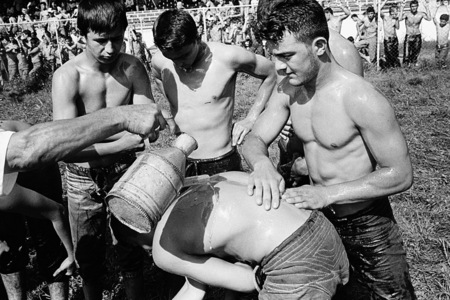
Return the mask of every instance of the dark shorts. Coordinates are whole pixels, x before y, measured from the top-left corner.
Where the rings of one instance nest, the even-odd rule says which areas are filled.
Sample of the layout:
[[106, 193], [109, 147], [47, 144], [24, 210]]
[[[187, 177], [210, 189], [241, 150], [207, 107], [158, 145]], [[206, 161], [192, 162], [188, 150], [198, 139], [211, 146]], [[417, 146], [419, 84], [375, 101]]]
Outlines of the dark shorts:
[[241, 158], [237, 150], [234, 146], [231, 151], [219, 157], [208, 159], [192, 159], [188, 158], [186, 165], [186, 177], [193, 176], [204, 175], [202, 174], [212, 175], [228, 171], [243, 171], [242, 169]]
[[[28, 249], [26, 241], [27, 231], [25, 225], [26, 221], [33, 246], [36, 251], [36, 258], [38, 275], [45, 281], [50, 282], [66, 280], [65, 275], [54, 279], [53, 274], [67, 256], [65, 249], [54, 229], [51, 221], [43, 219], [38, 219], [29, 217], [25, 218], [20, 215], [0, 212], [0, 240], [6, 241], [11, 249], [9, 253], [0, 257], [0, 272], [5, 274], [17, 272], [25, 269], [29, 259]], [[17, 183], [22, 186], [35, 191], [59, 203], [62, 203], [62, 194], [61, 177], [58, 164], [54, 164], [44, 168], [31, 172], [19, 173]]]
[[259, 293], [259, 299], [331, 299], [338, 286], [347, 282], [349, 274], [349, 263], [342, 242], [332, 224], [318, 211], [313, 211], [308, 220], [280, 245], [271, 252], [261, 263], [262, 273], [257, 274], [257, 282], [264, 282]]
[[343, 217], [337, 217], [330, 209], [323, 209], [325, 216], [333, 223], [343, 242], [350, 262], [350, 278], [349, 283], [339, 290], [334, 299], [370, 300], [379, 299], [396, 299], [401, 300], [416, 299], [409, 274], [409, 269], [399, 227], [395, 220], [388, 198], [376, 200], [373, 204], [351, 215]]

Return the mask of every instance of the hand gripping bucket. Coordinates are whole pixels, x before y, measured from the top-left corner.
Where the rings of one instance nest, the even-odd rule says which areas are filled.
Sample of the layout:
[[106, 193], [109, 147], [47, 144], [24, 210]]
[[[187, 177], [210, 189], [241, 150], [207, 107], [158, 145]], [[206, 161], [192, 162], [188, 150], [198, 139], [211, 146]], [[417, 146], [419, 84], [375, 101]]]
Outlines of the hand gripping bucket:
[[149, 233], [160, 219], [162, 215], [177, 196], [184, 183], [184, 179], [186, 160], [187, 156], [198, 147], [194, 138], [186, 134], [181, 134], [174, 142], [171, 147], [147, 153], [139, 156], [117, 183], [113, 186], [106, 199], [111, 213], [122, 223], [132, 229], [140, 233]]

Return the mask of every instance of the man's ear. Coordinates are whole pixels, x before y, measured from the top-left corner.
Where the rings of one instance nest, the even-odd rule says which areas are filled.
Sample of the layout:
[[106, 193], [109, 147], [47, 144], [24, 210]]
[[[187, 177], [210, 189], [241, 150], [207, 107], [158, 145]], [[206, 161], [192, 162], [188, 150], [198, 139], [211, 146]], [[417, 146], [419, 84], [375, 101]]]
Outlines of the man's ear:
[[318, 37], [314, 39], [312, 43], [312, 46], [318, 57], [319, 57], [326, 53], [327, 44], [328, 44], [327, 40], [325, 38], [321, 37]]

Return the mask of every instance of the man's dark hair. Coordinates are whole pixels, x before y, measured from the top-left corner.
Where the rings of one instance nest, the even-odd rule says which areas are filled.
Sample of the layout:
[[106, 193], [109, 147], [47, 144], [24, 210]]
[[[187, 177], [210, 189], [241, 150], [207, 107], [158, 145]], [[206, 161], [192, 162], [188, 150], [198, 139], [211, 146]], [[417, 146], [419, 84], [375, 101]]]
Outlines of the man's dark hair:
[[417, 5], [418, 7], [419, 4], [417, 0], [412, 0], [410, 3], [410, 7], [413, 5]]
[[187, 45], [192, 44], [199, 39], [196, 23], [192, 17], [187, 11], [178, 9], [171, 9], [163, 12], [156, 20], [153, 27], [154, 44], [160, 49], [167, 51], [176, 51]]
[[328, 7], [324, 9], [325, 14], [326, 13], [329, 13], [333, 15], [334, 12], [333, 11], [330, 7]]
[[128, 24], [126, 16], [125, 4], [120, 0], [82, 0], [79, 4], [78, 11], [77, 24], [81, 34], [86, 36], [89, 31], [90, 30], [97, 33], [105, 33], [114, 31], [118, 29], [125, 31]]
[[317, 1], [313, 0], [259, 0], [257, 11], [257, 22], [256, 31], [259, 39], [265, 39], [277, 43], [283, 38], [284, 32], [290, 32], [296, 37], [298, 41], [305, 42], [309, 42], [318, 37], [324, 37], [328, 42], [329, 32], [327, 22], [323, 8]]
[[357, 14], [353, 14], [352, 13], [351, 18], [357, 17], [358, 19], [358, 15]]
[[375, 13], [375, 11], [374, 7], [370, 6], [366, 9], [367, 14], [368, 13]]
[[449, 20], [449, 15], [447, 14], [443, 14], [440, 16], [440, 20], [442, 20], [448, 22]]

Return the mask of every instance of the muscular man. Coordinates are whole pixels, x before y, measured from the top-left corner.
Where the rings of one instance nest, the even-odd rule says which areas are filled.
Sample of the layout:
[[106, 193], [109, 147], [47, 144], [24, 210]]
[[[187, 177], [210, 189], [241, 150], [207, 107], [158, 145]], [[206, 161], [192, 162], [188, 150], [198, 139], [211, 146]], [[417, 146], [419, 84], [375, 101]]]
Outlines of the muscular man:
[[354, 43], [357, 49], [367, 48], [369, 53], [369, 62], [373, 64], [376, 60], [377, 52], [377, 34], [378, 26], [377, 21], [375, 17], [376, 16], [374, 7], [371, 6], [366, 9], [366, 16], [362, 20], [360, 30], [361, 28], [360, 40]]
[[[243, 145], [243, 155], [253, 170], [248, 185], [248, 192], [256, 198], [257, 204], [262, 205], [267, 209], [279, 207], [281, 197], [296, 207], [306, 209], [321, 209], [335, 226], [342, 239], [350, 261], [350, 281], [338, 294], [338, 299], [415, 299], [400, 233], [389, 203], [388, 196], [405, 190], [412, 185], [412, 169], [406, 143], [392, 108], [386, 98], [361, 77], [354, 74], [337, 65], [328, 48], [328, 30], [324, 14], [319, 4], [312, 0], [301, 1], [282, 0], [278, 1], [260, 1], [258, 9], [258, 26], [260, 35], [267, 39], [275, 61], [277, 73], [286, 77], [275, 93], [282, 93], [285, 84], [298, 87], [295, 95], [290, 96], [287, 101], [271, 101], [258, 119]], [[294, 132], [303, 143], [311, 184], [285, 190], [283, 180], [268, 156], [267, 147], [280, 132], [290, 114]]]
[[341, 2], [339, 2], [339, 6], [342, 10], [344, 13], [344, 15], [335, 16], [333, 11], [332, 8], [328, 7], [324, 9], [325, 14], [329, 28], [334, 30], [339, 33], [341, 32], [342, 24], [343, 21], [348, 18], [351, 14], [351, 12], [348, 6], [347, 6]]
[[[248, 174], [240, 172], [227, 172], [213, 176], [209, 183], [194, 186], [174, 202], [163, 215], [153, 234], [139, 234], [129, 229], [119, 237], [147, 248], [153, 247], [153, 259], [158, 266], [170, 272], [188, 277], [185, 284], [174, 299], [202, 299], [207, 285], [217, 286], [241, 292], [251, 292], [256, 288], [259, 292], [259, 299], [330, 299], [338, 286], [344, 284], [348, 278], [348, 263], [342, 243], [332, 225], [320, 212], [297, 209], [283, 201], [279, 209], [268, 212], [261, 208], [255, 210], [253, 198], [247, 195], [246, 188]], [[117, 222], [112, 222], [113, 226], [124, 226]]]
[[403, 12], [406, 1], [403, 2], [401, 7], [400, 14], [400, 21], [405, 20], [406, 32], [404, 43], [403, 63], [409, 65], [417, 65], [417, 60], [421, 50], [422, 40], [420, 29], [420, 25], [423, 19], [430, 21], [431, 17], [428, 4], [428, 0], [424, 4], [426, 12], [418, 12], [418, 8], [419, 4], [417, 0], [412, 0], [410, 3], [410, 11], [405, 13]]
[[[169, 10], [162, 13], [156, 21], [153, 29], [155, 44], [160, 50], [154, 57], [152, 62], [153, 66], [152, 70], [159, 88], [168, 100], [175, 127], [174, 131], [184, 131], [196, 139], [198, 143], [198, 149], [193, 152], [188, 159], [186, 176], [205, 174], [213, 174], [229, 170], [241, 170], [241, 160], [235, 146], [241, 143], [244, 137], [250, 130], [254, 122], [263, 109], [276, 83], [276, 75], [272, 62], [241, 47], [212, 42], [205, 43], [201, 41], [197, 33], [194, 21], [187, 11], [180, 10]], [[232, 124], [235, 98], [235, 85], [238, 72], [244, 72], [262, 80], [256, 99], [245, 119]]]
[[[127, 24], [124, 4], [119, 0], [85, 0], [80, 2], [78, 10], [78, 27], [81, 33], [86, 39], [86, 47], [85, 51], [66, 63], [56, 71], [53, 77], [52, 93], [53, 103], [53, 116], [55, 120], [70, 119], [94, 112], [104, 107], [113, 107], [123, 105], [153, 103], [150, 82], [144, 66], [136, 57], [120, 52]], [[87, 299], [102, 299], [102, 280], [106, 247], [107, 214], [103, 200], [107, 193], [136, 158], [135, 151], [144, 149], [143, 137], [135, 134], [121, 133], [85, 149], [67, 158], [66, 173], [69, 214], [76, 261], [80, 268], [80, 273], [83, 279], [83, 291]], [[120, 244], [117, 245], [119, 266], [123, 274], [126, 293], [130, 299], [143, 299], [142, 265], [140, 259], [144, 253], [139, 249]]]
[[[399, 53], [398, 46], [398, 40], [396, 32], [399, 28], [399, 19], [397, 7], [393, 5], [389, 7], [389, 14], [380, 13], [383, 20], [384, 38], [384, 50], [386, 62], [386, 67], [400, 67], [400, 63], [398, 57]], [[386, 1], [380, 6], [383, 7]]]

